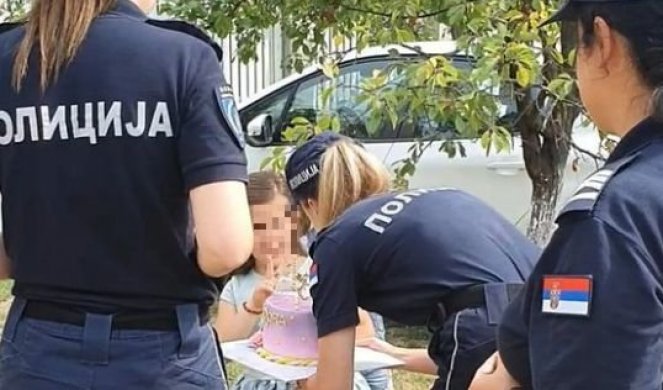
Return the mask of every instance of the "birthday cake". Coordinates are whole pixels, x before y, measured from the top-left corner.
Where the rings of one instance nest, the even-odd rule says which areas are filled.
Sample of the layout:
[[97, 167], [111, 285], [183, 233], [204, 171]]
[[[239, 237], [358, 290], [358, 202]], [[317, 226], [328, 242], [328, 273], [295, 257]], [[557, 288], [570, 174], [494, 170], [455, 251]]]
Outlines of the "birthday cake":
[[265, 301], [262, 334], [262, 347], [258, 350], [258, 354], [265, 359], [282, 364], [298, 366], [308, 366], [315, 365], [318, 356], [317, 345], [318, 340], [316, 323], [312, 311], [312, 302], [310, 298], [303, 298], [300, 294], [292, 292], [276, 292]]

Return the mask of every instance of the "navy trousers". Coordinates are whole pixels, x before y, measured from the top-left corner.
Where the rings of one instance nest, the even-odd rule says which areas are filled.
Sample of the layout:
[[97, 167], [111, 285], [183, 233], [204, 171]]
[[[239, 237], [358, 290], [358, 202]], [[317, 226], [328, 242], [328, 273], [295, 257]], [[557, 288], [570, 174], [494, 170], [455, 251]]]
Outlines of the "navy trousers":
[[487, 312], [485, 308], [467, 309], [454, 314], [444, 325], [435, 331], [429, 345], [429, 354], [438, 366], [438, 377], [432, 389], [437, 390], [467, 390], [477, 370], [496, 350], [496, 325], [489, 322]]
[[16, 298], [9, 313], [0, 345], [0, 389], [23, 390], [62, 390], [69, 389], [108, 390], [112, 389], [131, 390], [163, 389], [182, 390], [224, 390], [226, 384], [216, 339], [210, 326], [200, 324], [197, 304], [177, 306], [178, 331], [124, 330], [112, 329], [112, 315], [86, 314], [85, 326], [79, 326], [27, 318], [22, 315], [27, 302], [21, 298]]

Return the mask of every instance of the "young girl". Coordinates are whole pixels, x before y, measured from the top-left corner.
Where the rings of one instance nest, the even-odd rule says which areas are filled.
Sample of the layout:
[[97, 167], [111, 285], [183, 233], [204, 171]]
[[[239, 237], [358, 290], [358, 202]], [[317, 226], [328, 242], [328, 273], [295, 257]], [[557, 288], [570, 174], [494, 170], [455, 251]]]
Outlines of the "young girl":
[[435, 389], [466, 390], [476, 370], [495, 350], [495, 327], [507, 303], [515, 295], [530, 272], [539, 253], [538, 249], [511, 224], [484, 203], [464, 192], [450, 189], [427, 189], [390, 193], [390, 176], [385, 167], [352, 139], [333, 133], [323, 133], [309, 140], [292, 154], [286, 166], [286, 176], [292, 193], [318, 233], [311, 250], [313, 260], [311, 293], [319, 336], [319, 358], [316, 377], [301, 384], [310, 389], [347, 389], [351, 385], [358, 307], [380, 314], [407, 325], [423, 326], [428, 324], [434, 331], [427, 351], [414, 351], [406, 369], [439, 374]]
[[[241, 268], [234, 272], [233, 276], [222, 291], [215, 328], [224, 342], [249, 338], [259, 330], [262, 311], [266, 300], [276, 288], [280, 276], [288, 277], [297, 272], [308, 272], [310, 263], [303, 253], [303, 249], [298, 240], [300, 233], [298, 217], [287, 194], [289, 193], [283, 177], [271, 171], [262, 171], [249, 175], [248, 191], [249, 203], [254, 229], [254, 248], [252, 256]], [[264, 377], [257, 373], [246, 371], [234, 384], [232, 388], [238, 390], [267, 390], [296, 389], [295, 384], [276, 381]], [[386, 386], [370, 387], [363, 375], [355, 375], [355, 390], [384, 390]], [[363, 322], [357, 330], [366, 338], [374, 334], [371, 322], [366, 313], [362, 313]], [[384, 372], [372, 372], [371, 383], [386, 383], [375, 376], [387, 377]]]

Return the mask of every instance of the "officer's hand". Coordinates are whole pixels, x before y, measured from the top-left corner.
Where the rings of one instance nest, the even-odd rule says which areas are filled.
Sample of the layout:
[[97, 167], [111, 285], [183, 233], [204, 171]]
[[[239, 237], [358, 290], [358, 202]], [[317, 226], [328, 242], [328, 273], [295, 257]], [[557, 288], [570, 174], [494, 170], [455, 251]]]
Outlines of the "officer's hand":
[[250, 303], [253, 309], [259, 310], [261, 311], [263, 309], [266, 299], [270, 297], [274, 291], [276, 284], [277, 279], [276, 272], [273, 261], [270, 259], [267, 268], [266, 273], [263, 279], [260, 283], [254, 290]]
[[514, 390], [521, 389], [521, 387], [510, 375], [507, 371], [500, 358], [498, 353], [496, 352], [478, 369], [472, 382], [468, 390]]

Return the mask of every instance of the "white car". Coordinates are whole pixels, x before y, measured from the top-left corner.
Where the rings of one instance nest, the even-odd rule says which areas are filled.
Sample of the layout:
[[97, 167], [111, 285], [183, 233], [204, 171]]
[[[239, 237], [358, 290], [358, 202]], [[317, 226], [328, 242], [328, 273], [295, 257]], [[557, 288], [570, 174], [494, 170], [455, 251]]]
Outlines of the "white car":
[[[521, 227], [526, 226], [530, 208], [531, 182], [525, 170], [520, 137], [515, 133], [512, 150], [487, 154], [476, 139], [457, 139], [465, 147], [466, 157], [449, 158], [446, 153], [437, 151], [442, 141], [437, 142], [424, 153], [419, 162], [415, 173], [410, 179], [410, 188], [453, 187], [472, 193], [494, 207], [511, 221]], [[362, 141], [370, 152], [382, 159], [389, 166], [409, 156], [408, 149], [414, 144], [414, 139], [430, 132], [432, 126], [421, 123], [407, 126], [399, 125], [396, 130], [389, 124], [369, 136], [365, 125], [367, 117], [366, 110], [354, 101], [359, 93], [356, 87], [363, 79], [371, 77], [374, 70], [384, 68], [404, 58], [417, 56], [416, 52], [399, 45], [390, 46], [366, 49], [359, 53], [350, 53], [340, 62], [340, 74], [333, 82], [337, 84], [326, 110], [335, 110], [342, 119], [342, 132]], [[261, 162], [270, 154], [273, 147], [286, 145], [281, 140], [281, 134], [290, 123], [291, 118], [302, 116], [314, 121], [322, 111], [319, 95], [331, 82], [318, 67], [314, 66], [284, 79], [238, 105], [241, 121], [246, 132], [249, 172], [259, 170]], [[573, 170], [572, 165], [578, 155], [572, 151], [567, 165], [561, 201], [568, 198], [585, 177], [597, 168], [596, 161], [588, 156], [581, 156]], [[416, 43], [418, 49], [430, 55], [445, 55], [459, 67], [471, 67], [467, 57], [456, 55], [455, 43], [448, 41]], [[598, 154], [600, 142], [596, 129], [589, 127], [576, 126], [573, 135], [574, 143], [584, 149]], [[503, 109], [508, 112], [508, 102]], [[394, 56], [394, 50], [398, 51], [399, 56]]]

